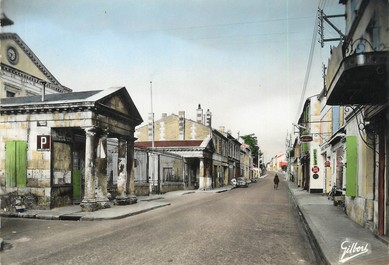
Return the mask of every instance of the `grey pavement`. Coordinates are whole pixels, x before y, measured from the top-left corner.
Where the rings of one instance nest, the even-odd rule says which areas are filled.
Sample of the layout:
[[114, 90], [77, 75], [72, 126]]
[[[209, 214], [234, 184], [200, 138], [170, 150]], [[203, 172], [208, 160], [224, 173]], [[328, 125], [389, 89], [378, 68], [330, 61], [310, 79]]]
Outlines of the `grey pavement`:
[[311, 241], [316, 247], [320, 254], [322, 259], [325, 264], [389, 264], [388, 246], [384, 241], [379, 239], [370, 231], [351, 220], [345, 213], [342, 207], [334, 206], [332, 201], [327, 199], [327, 196], [320, 194], [313, 194], [299, 188], [293, 182], [287, 181], [292, 199], [299, 213], [300, 217], [309, 236]]

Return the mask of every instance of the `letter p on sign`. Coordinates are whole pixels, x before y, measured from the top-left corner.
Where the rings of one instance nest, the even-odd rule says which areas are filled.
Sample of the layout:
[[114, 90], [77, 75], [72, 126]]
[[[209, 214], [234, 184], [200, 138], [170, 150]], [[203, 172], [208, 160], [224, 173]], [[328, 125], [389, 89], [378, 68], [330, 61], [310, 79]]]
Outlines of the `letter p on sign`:
[[51, 146], [51, 136], [49, 135], [38, 135], [37, 138], [37, 150], [49, 150]]

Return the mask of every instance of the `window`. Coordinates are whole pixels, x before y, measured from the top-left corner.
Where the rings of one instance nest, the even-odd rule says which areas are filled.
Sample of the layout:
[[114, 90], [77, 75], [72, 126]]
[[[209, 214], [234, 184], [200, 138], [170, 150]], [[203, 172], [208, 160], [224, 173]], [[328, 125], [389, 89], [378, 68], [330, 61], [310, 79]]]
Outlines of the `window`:
[[71, 173], [72, 155], [71, 151], [72, 149], [70, 143], [60, 142], [53, 142], [53, 184], [58, 185], [71, 184]]
[[8, 98], [15, 97], [16, 93], [10, 91], [6, 91], [6, 97]]
[[26, 187], [27, 179], [27, 145], [26, 141], [7, 141], [6, 144], [6, 187]]
[[174, 169], [169, 167], [170, 168], [163, 168], [163, 177], [164, 181], [171, 182], [177, 181], [177, 179]]

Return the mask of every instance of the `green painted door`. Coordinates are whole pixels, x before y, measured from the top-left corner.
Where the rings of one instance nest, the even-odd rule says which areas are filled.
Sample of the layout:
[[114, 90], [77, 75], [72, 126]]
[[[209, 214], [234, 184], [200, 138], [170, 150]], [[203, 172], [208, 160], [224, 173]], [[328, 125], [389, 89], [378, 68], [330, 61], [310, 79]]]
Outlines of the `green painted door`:
[[73, 185], [73, 200], [77, 201], [80, 200], [81, 200], [81, 171], [77, 169], [76, 169], [74, 170], [73, 171], [73, 181], [72, 179]]
[[24, 141], [7, 141], [6, 144], [6, 187], [26, 187], [27, 177], [27, 143]]

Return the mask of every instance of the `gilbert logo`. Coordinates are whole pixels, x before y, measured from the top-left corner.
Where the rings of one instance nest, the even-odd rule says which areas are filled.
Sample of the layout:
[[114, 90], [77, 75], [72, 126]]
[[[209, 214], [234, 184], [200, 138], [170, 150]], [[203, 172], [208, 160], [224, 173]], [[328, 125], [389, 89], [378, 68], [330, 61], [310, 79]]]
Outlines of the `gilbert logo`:
[[342, 242], [341, 247], [340, 258], [339, 263], [344, 263], [363, 254], [370, 253], [369, 244], [370, 243], [366, 243], [354, 240], [347, 239]]

